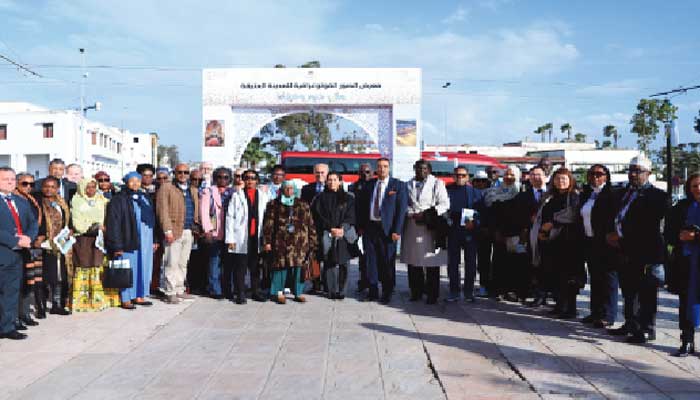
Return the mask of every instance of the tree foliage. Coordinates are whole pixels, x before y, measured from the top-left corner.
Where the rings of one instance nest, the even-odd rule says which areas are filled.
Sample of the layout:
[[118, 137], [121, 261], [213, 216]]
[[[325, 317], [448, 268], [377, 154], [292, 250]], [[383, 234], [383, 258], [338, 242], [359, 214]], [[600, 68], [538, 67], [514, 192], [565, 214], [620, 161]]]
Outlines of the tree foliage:
[[673, 120], [677, 119], [676, 112], [678, 108], [672, 105], [669, 100], [645, 99], [641, 99], [637, 107], [637, 111], [632, 118], [630, 122], [632, 126], [631, 131], [637, 135], [637, 142], [639, 149], [645, 152], [649, 152], [650, 145], [657, 137], [659, 130], [659, 123], [669, 122]]
[[262, 137], [254, 137], [251, 141], [242, 155], [241, 160], [247, 162], [251, 168], [256, 168], [263, 160], [269, 166], [273, 165], [275, 161], [275, 156], [270, 151], [266, 150], [266, 145], [261, 141], [263, 141]]
[[618, 148], [618, 140], [620, 136], [617, 129], [614, 125], [608, 125], [603, 128], [603, 136], [607, 138], [608, 138], [612, 137], [613, 141], [614, 148]]
[[565, 123], [560, 126], [560, 130], [562, 134], [566, 134], [567, 136], [567, 141], [571, 141], [571, 134], [572, 128], [571, 124], [567, 122], [568, 123]]
[[[579, 132], [574, 135], [574, 142], [581, 143], [585, 143], [586, 141], [587, 135], [583, 133]], [[570, 137], [568, 140], [570, 141]]]
[[[700, 171], [700, 153], [698, 153], [698, 149], [700, 143], [689, 143], [687, 144], [683, 144], [671, 148], [672, 160], [672, 167], [673, 171], [682, 173], [687, 170], [689, 174], [696, 171]], [[666, 164], [666, 147], [663, 147], [658, 151], [653, 152], [653, 161], [659, 168], [662, 173], [664, 181], [668, 179]]]

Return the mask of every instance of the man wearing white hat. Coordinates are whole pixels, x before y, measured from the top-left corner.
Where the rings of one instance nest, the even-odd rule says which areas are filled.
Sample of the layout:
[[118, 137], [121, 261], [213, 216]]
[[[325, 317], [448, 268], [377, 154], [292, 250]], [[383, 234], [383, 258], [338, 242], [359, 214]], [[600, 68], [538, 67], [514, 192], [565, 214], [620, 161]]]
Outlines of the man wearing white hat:
[[648, 181], [651, 170], [651, 161], [642, 154], [631, 160], [628, 173], [629, 183], [618, 204], [613, 232], [608, 233], [607, 240], [610, 245], [620, 249], [623, 260], [617, 267], [624, 300], [624, 312], [625, 322], [622, 327], [608, 331], [611, 335], [628, 336], [627, 341], [631, 343], [644, 343], [655, 338], [655, 324], [657, 308], [658, 287], [663, 283], [662, 275], [665, 252], [664, 240], [661, 231], [661, 221], [670, 207], [670, 203], [666, 193], [654, 187]]
[[[477, 267], [479, 275], [479, 290], [478, 297], [488, 297], [488, 288], [490, 284], [491, 266], [492, 242], [485, 227], [480, 227], [477, 231]], [[473, 187], [481, 191], [489, 188], [491, 184], [487, 173], [483, 170], [479, 170], [475, 174], [471, 181]]]

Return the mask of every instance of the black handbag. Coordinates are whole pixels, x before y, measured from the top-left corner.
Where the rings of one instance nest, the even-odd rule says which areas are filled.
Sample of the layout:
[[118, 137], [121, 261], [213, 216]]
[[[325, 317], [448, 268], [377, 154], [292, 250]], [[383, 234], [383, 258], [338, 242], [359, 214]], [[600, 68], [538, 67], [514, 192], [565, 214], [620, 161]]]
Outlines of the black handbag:
[[445, 249], [447, 246], [447, 239], [449, 227], [447, 220], [438, 214], [435, 207], [431, 207], [431, 208], [423, 212], [423, 219], [426, 226], [429, 230], [433, 231], [435, 240], [435, 247]]
[[120, 289], [132, 288], [133, 283], [133, 272], [128, 259], [117, 258], [109, 261], [108, 266], [104, 269], [103, 284], [103, 288]]

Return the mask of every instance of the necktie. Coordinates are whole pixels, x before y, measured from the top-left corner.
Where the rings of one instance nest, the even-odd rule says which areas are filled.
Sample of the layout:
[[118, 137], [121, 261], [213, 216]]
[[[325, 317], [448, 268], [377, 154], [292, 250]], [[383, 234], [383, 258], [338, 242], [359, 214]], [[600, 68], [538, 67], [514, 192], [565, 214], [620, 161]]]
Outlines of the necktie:
[[377, 183], [377, 188], [375, 196], [375, 200], [373, 206], [373, 214], [375, 218], [379, 218], [381, 217], [380, 210], [380, 201], [381, 191], [382, 181], [378, 180]]
[[23, 234], [19, 216], [17, 211], [11, 200], [11, 196], [6, 196], [5, 199], [9, 208], [15, 224], [18, 236]]

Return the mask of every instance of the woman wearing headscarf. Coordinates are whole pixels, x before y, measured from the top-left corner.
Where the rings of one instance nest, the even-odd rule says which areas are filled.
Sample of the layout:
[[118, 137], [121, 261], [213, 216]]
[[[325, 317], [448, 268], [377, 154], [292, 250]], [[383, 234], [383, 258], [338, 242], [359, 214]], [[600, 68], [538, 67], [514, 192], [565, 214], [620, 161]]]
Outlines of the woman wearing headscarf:
[[125, 259], [129, 261], [133, 276], [132, 287], [121, 290], [122, 308], [133, 310], [135, 305], [146, 306], [151, 306], [153, 303], [144, 299], [150, 295], [150, 282], [152, 277], [153, 253], [159, 245], [154, 243], [154, 235], [155, 217], [154, 206], [146, 193], [140, 190], [141, 182], [141, 175], [136, 172], [130, 172], [123, 179], [125, 185], [123, 189], [113, 197], [107, 208], [105, 239], [106, 248], [111, 259]]
[[40, 202], [42, 219], [37, 238], [35, 242], [35, 246], [42, 249], [43, 267], [43, 280], [49, 284], [51, 295], [52, 305], [49, 314], [68, 315], [71, 313], [66, 309], [68, 299], [68, 274], [66, 264], [66, 258], [53, 240], [64, 228], [68, 228], [70, 221], [70, 209], [62, 197], [58, 194], [59, 182], [56, 178], [49, 176], [42, 180]]
[[334, 172], [328, 174], [324, 191], [320, 193], [312, 204], [312, 213], [318, 229], [322, 234], [319, 245], [322, 246], [322, 254], [324, 269], [324, 279], [328, 293], [328, 298], [341, 300], [345, 298], [348, 273], [347, 264], [352, 258], [350, 251], [350, 245], [358, 239], [355, 230], [355, 222], [354, 196], [343, 189], [341, 174]]
[[[36, 318], [43, 319], [46, 317], [45, 312], [45, 299], [42, 271], [42, 263], [41, 250], [32, 246], [32, 248], [23, 250], [23, 257], [24, 264], [23, 273], [23, 280], [20, 294], [18, 330], [22, 330], [20, 325], [27, 326], [35, 326], [39, 323], [32, 319], [30, 313], [30, 295], [33, 290], [36, 310]], [[40, 226], [42, 218], [41, 207], [37, 201], [31, 193], [34, 186], [35, 179], [34, 176], [28, 173], [20, 173], [16, 175], [17, 182], [17, 186], [15, 190], [15, 194], [24, 198], [29, 202], [32, 211]]]
[[665, 221], [664, 233], [667, 244], [673, 247], [669, 273], [668, 289], [679, 296], [678, 318], [682, 344], [678, 351], [674, 355], [680, 357], [695, 353], [694, 342], [695, 329], [700, 325], [700, 173], [693, 173], [688, 178], [684, 186], [686, 198], [681, 200], [673, 207]]
[[[106, 206], [108, 202], [98, 191], [98, 183], [95, 178], [80, 180], [76, 194], [71, 201], [71, 213], [72, 223], [76, 240], [72, 253], [74, 268], [72, 299], [72, 308], [74, 312], [100, 311], [109, 307], [111, 303], [105, 294], [102, 284], [101, 278], [104, 262], [104, 253], [96, 247], [96, 241], [99, 233], [103, 228], [105, 217]], [[117, 300], [112, 295], [111, 300]]]
[[520, 207], [516, 207], [516, 197], [520, 191], [520, 180], [521, 170], [515, 166], [509, 166], [504, 172], [502, 185], [486, 189], [484, 195], [485, 213], [482, 217], [482, 224], [486, 224], [490, 236], [493, 241], [493, 251], [489, 293], [489, 297], [500, 300], [500, 296], [509, 301], [518, 301], [518, 294], [514, 293], [522, 286], [522, 282], [516, 282], [517, 272], [524, 268], [524, 264], [527, 260], [526, 255], [526, 238], [521, 237], [521, 230], [518, 222], [520, 218], [513, 213], [519, 213]]
[[414, 163], [415, 177], [407, 182], [408, 200], [407, 216], [402, 235], [400, 261], [408, 265], [408, 277], [411, 294], [410, 301], [417, 301], [426, 295], [426, 304], [436, 304], [439, 296], [440, 267], [448, 264], [447, 251], [436, 251], [436, 241], [441, 234], [428, 228], [426, 215], [431, 211], [436, 218], [441, 218], [449, 210], [450, 200], [444, 183], [433, 175], [430, 163], [422, 159]]
[[108, 200], [110, 200], [115, 192], [113, 185], [112, 185], [110, 176], [104, 171], [99, 171], [93, 176], [97, 182], [98, 188], [98, 193], [103, 197]]
[[295, 301], [300, 302], [307, 301], [303, 295], [303, 283], [311, 261], [317, 247], [317, 239], [316, 228], [309, 205], [297, 197], [295, 185], [292, 181], [285, 181], [282, 185], [278, 198], [268, 203], [263, 220], [263, 251], [268, 259], [271, 271], [271, 279], [270, 296], [276, 299], [279, 304], [286, 303], [284, 292], [287, 275], [291, 273], [294, 280], [292, 291]]
[[561, 168], [553, 173], [551, 180], [552, 184], [537, 219], [539, 223], [538, 237], [541, 247], [542, 260], [540, 264], [543, 269], [541, 275], [545, 280], [549, 280], [549, 285], [556, 294], [556, 306], [549, 314], [555, 317], [565, 319], [575, 318], [577, 313], [576, 298], [580, 289], [585, 285], [586, 279], [583, 259], [581, 230], [578, 225], [579, 217], [579, 197], [576, 187], [576, 181], [571, 172], [565, 168]]

